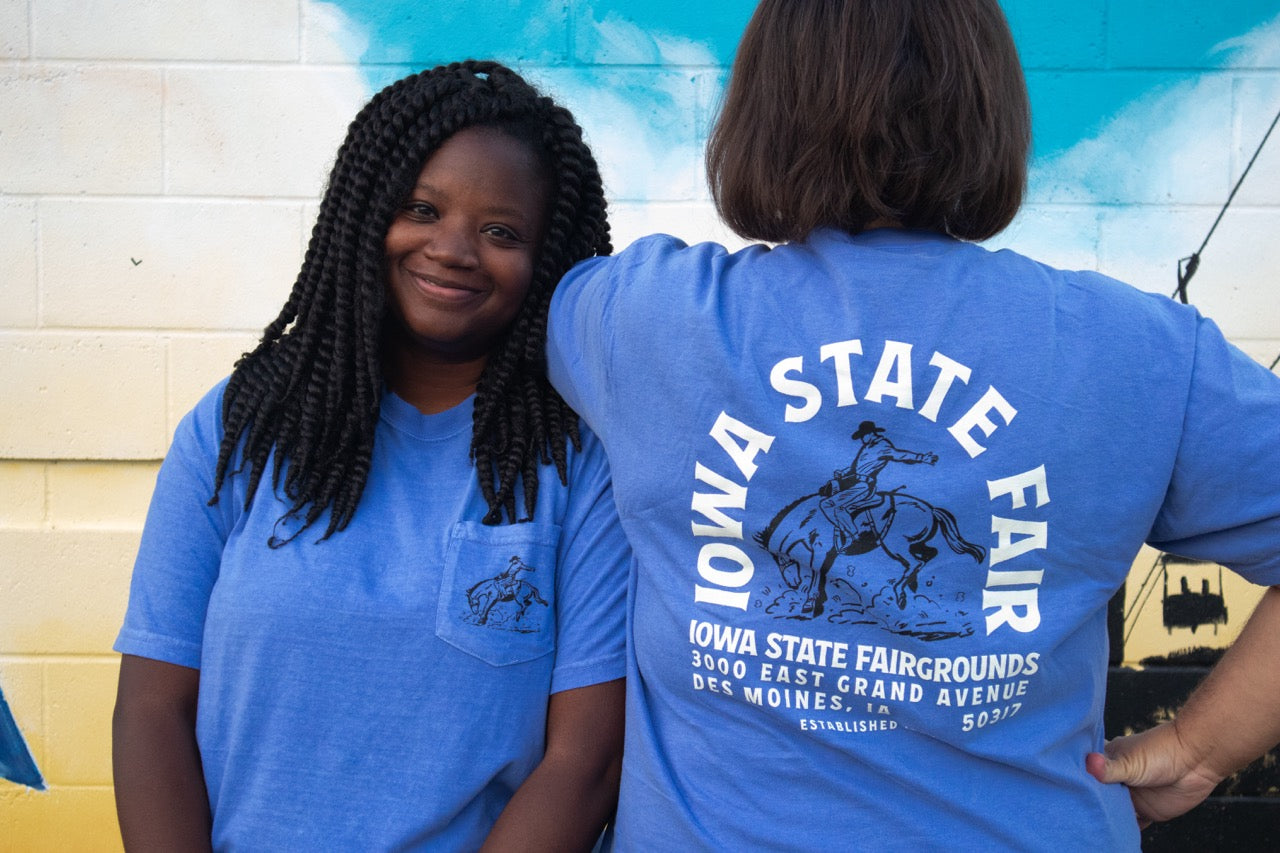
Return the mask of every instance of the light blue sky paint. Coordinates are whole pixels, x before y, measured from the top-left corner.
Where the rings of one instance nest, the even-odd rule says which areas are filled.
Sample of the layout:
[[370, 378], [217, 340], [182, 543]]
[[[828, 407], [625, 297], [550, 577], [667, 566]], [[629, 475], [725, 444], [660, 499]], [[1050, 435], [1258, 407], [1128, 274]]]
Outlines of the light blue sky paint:
[[[1280, 104], [1280, 0], [1001, 0], [1017, 40], [1032, 100], [1034, 144], [1026, 206], [1012, 225], [987, 244], [1008, 246], [1060, 267], [1100, 269], [1149, 291], [1171, 293], [1178, 260], [1198, 246]], [[339, 25], [334, 38], [358, 64], [370, 92], [412, 70], [468, 56], [491, 56], [516, 67], [574, 111], [600, 161], [615, 228], [615, 246], [655, 230], [740, 245], [713, 215], [700, 165], [705, 137], [728, 65], [756, 0], [424, 0], [303, 0], [327, 8]], [[1249, 204], [1275, 205], [1274, 156], [1269, 150], [1238, 196], [1195, 283], [1195, 301], [1235, 339], [1274, 340], [1274, 279], [1276, 255], [1269, 213], [1248, 210]]]
[[[368, 47], [359, 59], [372, 90], [410, 70], [468, 56], [488, 56], [515, 65], [572, 69], [583, 76], [598, 74], [595, 65], [652, 67], [675, 64], [695, 45], [710, 64], [727, 66], [754, 3], [750, 0], [703, 0], [693, 15], [686, 0], [474, 0], [332, 0], [367, 38]], [[1129, 104], [1201, 74], [1232, 65], [1232, 52], [1218, 48], [1224, 42], [1247, 33], [1280, 14], [1278, 0], [1235, 0], [1213, 3], [1196, 0], [1003, 0], [1027, 70], [1034, 111], [1036, 157], [1053, 156], [1092, 136]], [[668, 99], [644, 107], [650, 109], [679, 107]]]

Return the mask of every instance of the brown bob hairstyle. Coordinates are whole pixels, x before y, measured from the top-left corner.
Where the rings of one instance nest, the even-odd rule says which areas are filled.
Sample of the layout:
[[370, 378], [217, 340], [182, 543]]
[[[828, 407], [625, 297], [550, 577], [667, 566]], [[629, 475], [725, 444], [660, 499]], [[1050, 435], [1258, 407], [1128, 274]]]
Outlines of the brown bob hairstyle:
[[815, 227], [832, 227], [856, 234], [876, 222], [936, 230], [966, 240], [982, 240], [999, 232], [1012, 220], [1023, 200], [1030, 140], [1030, 112], [1025, 83], [1013, 38], [997, 0], [762, 0], [745, 30], [733, 67], [727, 92], [707, 147], [706, 162], [713, 199], [724, 221], [744, 238], [774, 242], [804, 239]]

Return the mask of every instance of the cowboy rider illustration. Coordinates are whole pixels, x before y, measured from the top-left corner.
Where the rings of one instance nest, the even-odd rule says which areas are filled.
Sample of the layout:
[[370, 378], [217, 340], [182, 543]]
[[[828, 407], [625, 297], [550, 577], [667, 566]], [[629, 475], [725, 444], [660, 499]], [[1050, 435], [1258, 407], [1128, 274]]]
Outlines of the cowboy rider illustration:
[[934, 465], [939, 457], [931, 452], [920, 453], [897, 448], [884, 435], [884, 430], [871, 421], [862, 421], [850, 438], [861, 443], [849, 468], [834, 470], [834, 478], [818, 490], [823, 497], [819, 505], [826, 517], [851, 539], [858, 538], [856, 517], [858, 513], [878, 503], [880, 499], [877, 493], [877, 478], [889, 462]]
[[507, 568], [492, 579], [504, 597], [514, 597], [517, 593], [520, 580], [518, 575], [522, 572], [530, 572], [534, 570], [524, 563], [519, 556], [515, 555], [511, 557]]
[[484, 625], [491, 624], [490, 617], [495, 608], [509, 602], [512, 607], [499, 610], [498, 626], [512, 630], [526, 630], [531, 624], [534, 631], [538, 628], [538, 622], [526, 623], [526, 611], [534, 602], [547, 608], [548, 602], [532, 584], [520, 577], [521, 573], [537, 571], [526, 563], [517, 555], [511, 557], [506, 568], [495, 576], [481, 580], [466, 591], [467, 602], [470, 613], [469, 619], [475, 624]]

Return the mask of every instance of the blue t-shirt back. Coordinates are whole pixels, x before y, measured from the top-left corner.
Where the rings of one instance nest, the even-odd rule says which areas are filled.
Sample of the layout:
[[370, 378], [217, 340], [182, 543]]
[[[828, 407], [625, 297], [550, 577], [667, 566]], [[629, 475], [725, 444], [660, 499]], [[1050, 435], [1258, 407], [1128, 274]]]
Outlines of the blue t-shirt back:
[[1088, 777], [1083, 757], [1102, 746], [1108, 605], [1143, 543], [1226, 564], [1257, 583], [1280, 584], [1280, 381], [1236, 350], [1197, 312], [1091, 272], [1068, 272], [931, 233], [881, 229], [856, 236], [821, 230], [802, 243], [738, 251], [654, 237], [571, 270], [552, 302], [548, 350], [551, 378], [608, 449], [621, 520], [633, 547], [627, 747], [616, 834], [618, 849], [920, 850], [1137, 849], [1139, 836], [1127, 792]]

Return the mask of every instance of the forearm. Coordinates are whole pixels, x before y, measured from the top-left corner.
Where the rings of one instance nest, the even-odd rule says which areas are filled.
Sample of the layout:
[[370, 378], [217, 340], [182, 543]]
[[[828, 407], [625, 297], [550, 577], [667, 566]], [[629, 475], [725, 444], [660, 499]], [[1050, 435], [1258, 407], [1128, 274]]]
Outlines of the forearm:
[[1173, 720], [1137, 734], [1117, 738], [1106, 744], [1105, 754], [1094, 753], [1085, 757], [1086, 770], [1101, 782], [1127, 784], [1140, 824], [1170, 819], [1198, 805], [1222, 779], [1280, 743], [1280, 586], [1268, 590], [1237, 640], [1175, 716]]
[[1174, 727], [1193, 767], [1200, 767], [1208, 775], [1221, 779], [1247, 764], [1280, 742], [1280, 587], [1272, 587], [1267, 590], [1236, 641], [1175, 716]]
[[563, 851], [590, 851], [615, 809], [620, 775], [620, 758], [585, 774], [581, 768], [547, 757], [517, 791], [500, 816], [482, 848], [483, 853], [520, 851], [524, 853], [549, 853]]
[[113, 719], [113, 770], [118, 819], [125, 848], [131, 853], [210, 850], [211, 817], [195, 732], [195, 701], [177, 701], [150, 691], [140, 681], [139, 671], [167, 666], [154, 661], [139, 662], [126, 656], [121, 673], [121, 684]]
[[546, 750], [542, 761], [515, 793], [494, 826], [482, 850], [488, 853], [555, 853], [590, 850], [615, 809], [619, 785], [622, 752], [625, 682], [621, 679], [553, 694], [549, 699]]

